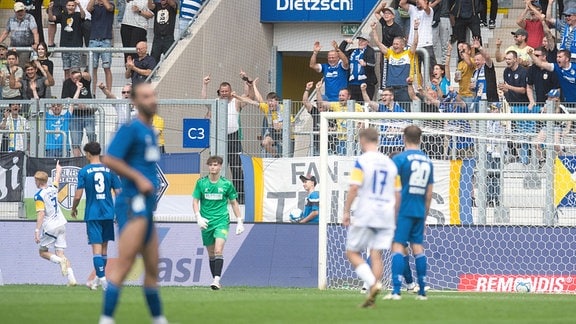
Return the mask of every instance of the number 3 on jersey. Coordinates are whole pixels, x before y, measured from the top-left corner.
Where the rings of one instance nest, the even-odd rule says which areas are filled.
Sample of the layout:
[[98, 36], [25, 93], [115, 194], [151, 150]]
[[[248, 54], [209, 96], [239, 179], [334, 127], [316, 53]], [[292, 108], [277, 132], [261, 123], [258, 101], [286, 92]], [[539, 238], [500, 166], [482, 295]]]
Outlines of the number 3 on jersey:
[[95, 191], [98, 193], [103, 193], [105, 190], [105, 179], [103, 173], [99, 172], [98, 172], [94, 174], [94, 183]]
[[418, 161], [411, 161], [411, 174], [409, 180], [410, 193], [419, 194], [425, 194], [425, 190], [428, 184], [431, 171], [431, 167], [429, 163]]

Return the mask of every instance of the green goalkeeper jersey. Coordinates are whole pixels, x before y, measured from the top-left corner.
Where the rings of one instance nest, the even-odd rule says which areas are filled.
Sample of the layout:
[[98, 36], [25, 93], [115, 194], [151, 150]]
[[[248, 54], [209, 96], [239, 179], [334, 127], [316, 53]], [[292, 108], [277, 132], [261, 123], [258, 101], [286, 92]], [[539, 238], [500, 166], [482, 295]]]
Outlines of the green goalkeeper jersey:
[[204, 176], [197, 181], [193, 194], [193, 198], [200, 200], [200, 214], [210, 222], [210, 224], [222, 221], [223, 222], [229, 222], [229, 217], [228, 206], [229, 200], [233, 200], [237, 199], [237, 193], [235, 188], [231, 181], [223, 177], [220, 177], [217, 182], [213, 183], [208, 176]]

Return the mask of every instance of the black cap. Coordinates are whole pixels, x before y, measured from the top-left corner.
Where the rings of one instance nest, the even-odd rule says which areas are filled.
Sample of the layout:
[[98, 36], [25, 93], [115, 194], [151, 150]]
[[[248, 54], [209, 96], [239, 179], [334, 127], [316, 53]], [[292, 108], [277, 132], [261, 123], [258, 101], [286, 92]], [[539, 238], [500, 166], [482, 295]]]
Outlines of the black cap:
[[309, 174], [306, 176], [302, 175], [300, 176], [300, 180], [303, 182], [308, 181], [312, 181], [314, 182], [314, 186], [316, 186], [318, 182], [315, 176]]

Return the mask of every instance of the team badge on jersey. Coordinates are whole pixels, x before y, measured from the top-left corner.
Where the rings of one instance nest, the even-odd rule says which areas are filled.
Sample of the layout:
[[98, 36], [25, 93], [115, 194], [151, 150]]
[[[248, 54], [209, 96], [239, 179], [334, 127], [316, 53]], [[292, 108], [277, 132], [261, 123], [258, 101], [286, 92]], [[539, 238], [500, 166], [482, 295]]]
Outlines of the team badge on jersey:
[[[71, 209], [77, 185], [78, 174], [81, 168], [73, 166], [63, 166], [58, 191], [58, 201], [61, 207], [69, 210]], [[54, 179], [56, 172], [55, 168], [51, 172], [52, 179]]]

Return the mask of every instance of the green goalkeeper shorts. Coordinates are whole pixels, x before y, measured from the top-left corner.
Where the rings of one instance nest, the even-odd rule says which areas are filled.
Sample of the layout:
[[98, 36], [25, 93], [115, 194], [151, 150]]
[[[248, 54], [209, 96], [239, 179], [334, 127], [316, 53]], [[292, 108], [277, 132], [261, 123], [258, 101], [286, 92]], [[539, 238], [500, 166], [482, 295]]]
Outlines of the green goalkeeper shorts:
[[206, 246], [214, 245], [217, 238], [227, 240], [229, 229], [229, 222], [224, 223], [222, 221], [221, 223], [212, 225], [210, 223], [207, 229], [201, 231], [202, 237], [203, 245]]

